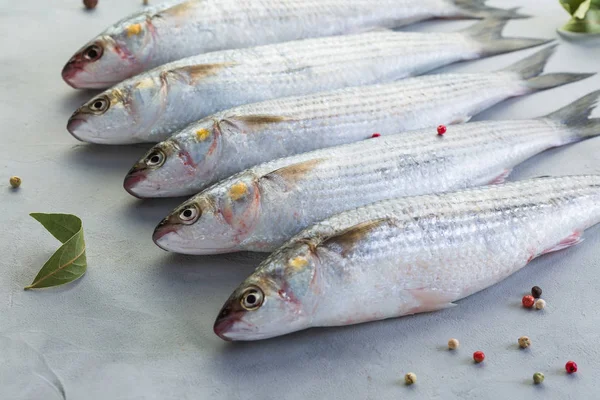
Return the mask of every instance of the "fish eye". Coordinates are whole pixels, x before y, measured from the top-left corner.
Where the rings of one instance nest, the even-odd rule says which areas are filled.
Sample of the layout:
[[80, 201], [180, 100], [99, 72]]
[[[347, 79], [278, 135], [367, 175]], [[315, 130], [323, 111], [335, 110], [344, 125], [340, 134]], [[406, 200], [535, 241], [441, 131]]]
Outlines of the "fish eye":
[[199, 217], [201, 213], [200, 212], [197, 206], [193, 205], [191, 205], [186, 207], [181, 211], [179, 215], [179, 219], [183, 222], [187, 224], [193, 224]]
[[88, 60], [93, 61], [97, 60], [98, 59], [102, 56], [103, 52], [102, 47], [99, 46], [95, 44], [88, 46], [83, 52], [84, 57]]
[[105, 112], [108, 108], [110, 104], [110, 102], [106, 96], [102, 96], [95, 99], [91, 101], [89, 108], [93, 113], [101, 113]]
[[257, 287], [253, 286], [246, 289], [242, 295], [240, 301], [241, 305], [244, 309], [249, 311], [253, 311], [259, 308], [263, 303], [264, 299], [264, 295], [261, 289]]
[[156, 150], [151, 153], [146, 157], [145, 162], [148, 166], [153, 167], [157, 167], [162, 166], [165, 160], [165, 156], [163, 152], [159, 150]]

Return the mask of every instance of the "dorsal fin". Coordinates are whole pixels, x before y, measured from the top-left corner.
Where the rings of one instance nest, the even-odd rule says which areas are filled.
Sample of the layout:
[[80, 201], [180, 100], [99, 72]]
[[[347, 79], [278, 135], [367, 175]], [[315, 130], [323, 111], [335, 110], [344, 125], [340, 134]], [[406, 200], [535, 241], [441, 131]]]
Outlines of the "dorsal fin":
[[317, 165], [323, 161], [323, 159], [311, 159], [306, 161], [290, 165], [283, 167], [263, 176], [260, 180], [268, 180], [276, 183], [280, 185], [287, 191], [294, 187], [298, 181], [299, 181], [308, 173], [314, 169]]
[[363, 222], [349, 228], [322, 240], [319, 247], [326, 247], [331, 250], [338, 252], [343, 256], [350, 252], [358, 242], [364, 238], [367, 234], [383, 225], [387, 224], [389, 225], [393, 224], [393, 220], [389, 218], [381, 218]]
[[164, 78], [171, 77], [182, 82], [192, 85], [209, 76], [215, 75], [221, 70], [227, 67], [235, 65], [234, 63], [216, 63], [214, 64], [201, 64], [182, 67], [166, 71], [160, 75]]
[[[219, 124], [227, 124], [232, 126], [236, 128], [241, 131], [244, 131], [244, 127], [248, 128], [249, 131], [255, 130], [267, 125], [292, 120], [289, 118], [284, 116], [268, 115], [249, 115], [241, 116], [231, 115], [233, 116], [228, 116], [219, 121]], [[247, 132], [241, 132], [244, 133], [249, 133]]]

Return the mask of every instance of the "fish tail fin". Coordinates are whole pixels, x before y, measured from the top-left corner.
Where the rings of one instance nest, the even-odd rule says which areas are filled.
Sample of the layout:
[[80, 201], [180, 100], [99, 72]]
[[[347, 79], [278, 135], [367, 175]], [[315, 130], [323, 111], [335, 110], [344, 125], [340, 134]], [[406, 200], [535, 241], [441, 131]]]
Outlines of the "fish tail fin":
[[488, 56], [505, 53], [542, 45], [553, 41], [553, 39], [537, 39], [516, 37], [512, 38], [506, 38], [502, 36], [502, 31], [508, 22], [507, 20], [497, 19], [485, 19], [462, 31], [466, 35], [472, 38], [481, 48], [482, 55]]
[[489, 18], [504, 19], [514, 19], [529, 18], [529, 15], [520, 14], [517, 10], [519, 8], [506, 9], [502, 9], [491, 7], [485, 5], [485, 0], [451, 0], [457, 9], [458, 16], [479, 19]]
[[549, 59], [554, 53], [557, 45], [551, 45], [528, 57], [502, 70], [503, 71], [517, 73], [525, 82], [525, 86], [531, 91], [538, 91], [553, 88], [584, 79], [594, 75], [596, 73], [551, 73], [539, 76], [543, 71]]
[[567, 126], [572, 134], [571, 141], [576, 141], [600, 135], [600, 118], [588, 118], [595, 108], [600, 98], [600, 90], [590, 93], [562, 108], [549, 114], [542, 118], [554, 120]]

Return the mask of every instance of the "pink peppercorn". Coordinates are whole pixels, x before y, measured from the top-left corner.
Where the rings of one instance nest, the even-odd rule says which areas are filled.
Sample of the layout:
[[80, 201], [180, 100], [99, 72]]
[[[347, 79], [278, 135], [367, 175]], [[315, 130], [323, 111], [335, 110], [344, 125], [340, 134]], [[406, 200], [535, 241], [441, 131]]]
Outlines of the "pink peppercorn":
[[485, 357], [485, 354], [481, 351], [477, 351], [473, 353], [473, 358], [476, 363], [480, 363], [484, 361]]
[[376, 138], [382, 136], [378, 133], [374, 133], [372, 136], [372, 138]]
[[571, 374], [577, 372], [578, 368], [577, 364], [573, 361], [568, 361], [565, 366], [567, 373]]
[[437, 127], [437, 131], [438, 135], [442, 136], [443, 135], [446, 133], [447, 129], [445, 125], [440, 125]]
[[530, 295], [527, 295], [523, 297], [522, 300], [523, 307], [530, 308], [534, 306], [535, 301], [534, 297]]

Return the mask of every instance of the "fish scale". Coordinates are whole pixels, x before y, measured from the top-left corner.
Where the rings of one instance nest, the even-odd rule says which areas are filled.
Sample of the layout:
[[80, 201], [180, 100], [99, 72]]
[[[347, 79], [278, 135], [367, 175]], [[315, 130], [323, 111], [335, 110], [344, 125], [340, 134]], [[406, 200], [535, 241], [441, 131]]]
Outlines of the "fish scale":
[[[587, 118], [600, 95], [599, 91], [589, 94], [559, 110], [544, 117], [532, 120], [488, 121], [453, 126], [444, 136], [439, 136], [433, 130], [425, 129], [319, 150], [279, 159], [250, 168], [216, 184], [188, 200], [170, 214], [157, 228], [154, 238], [158, 245], [167, 250], [193, 254], [206, 254], [236, 251], [272, 251], [302, 229], [339, 212], [392, 198], [445, 192], [502, 181], [514, 166], [547, 149], [597, 136], [600, 132], [600, 120]], [[198, 218], [190, 223], [176, 223], [185, 210], [197, 211]]]
[[[310, 39], [242, 49], [226, 50], [204, 54], [169, 63], [126, 80], [91, 100], [76, 111], [69, 121], [68, 130], [78, 138], [93, 142], [114, 144], [164, 140], [178, 129], [213, 114], [240, 105], [278, 98], [301, 95], [350, 87], [388, 82], [423, 73], [438, 67], [463, 60], [469, 60], [544, 44], [547, 40], [518, 38], [503, 38], [500, 33], [506, 21], [486, 20], [463, 31], [448, 34], [410, 33], [381, 30], [359, 34]], [[93, 109], [97, 101], [107, 105], [100, 110]]]
[[[143, 196], [153, 197], [191, 194], [222, 178], [229, 176], [252, 165], [289, 154], [304, 152], [368, 138], [374, 131], [385, 135], [441, 124], [466, 121], [482, 110], [504, 99], [530, 92], [526, 82], [515, 72], [494, 72], [496, 73], [444, 74], [405, 79], [394, 83], [358, 87], [305, 96], [279, 99], [241, 106], [215, 115], [191, 125], [179, 134], [151, 149], [148, 154], [171, 144], [188, 153], [198, 164], [196, 171], [203, 178], [198, 178], [193, 174], [180, 173], [164, 177], [160, 175], [165, 166], [155, 172], [158, 176], [147, 175], [148, 194]], [[282, 122], [274, 122], [253, 130], [249, 133], [223, 128], [218, 138], [220, 148], [217, 161], [210, 172], [202, 163], [206, 158], [207, 147], [196, 140], [196, 132], [202, 128], [212, 130], [216, 121], [251, 115], [271, 115], [284, 117]], [[154, 184], [161, 190], [152, 189]]]
[[[382, 236], [373, 240], [379, 250], [375, 254], [380, 259], [372, 259], [366, 269], [379, 262], [384, 265], [392, 259], [397, 259], [400, 264], [428, 254], [429, 259], [442, 258], [453, 261], [449, 264], [436, 264], [436, 272], [443, 276], [429, 275], [417, 282], [411, 279], [411, 284], [417, 287], [431, 285], [434, 281], [443, 284], [443, 277], [460, 276], [467, 279], [469, 274], [461, 273], [465, 269], [472, 270], [487, 278], [498, 274], [504, 276], [514, 272], [516, 267], [522, 267], [532, 252], [536, 255], [558, 243], [575, 230], [586, 228], [600, 220], [600, 177], [594, 176], [561, 178], [547, 178], [466, 191], [459, 193], [393, 200], [375, 204], [356, 211], [350, 211], [330, 219], [307, 230], [291, 241], [298, 240], [298, 237], [328, 236], [364, 221], [390, 217], [400, 223], [387, 229]], [[476, 243], [482, 234], [485, 241], [481, 249], [481, 259], [486, 259], [485, 263], [470, 265], [468, 260], [460, 259], [463, 243]], [[480, 282], [476, 279], [470, 291], [459, 293], [461, 298], [490, 285], [487, 281]], [[357, 248], [346, 260], [359, 268], [361, 253]], [[438, 243], [437, 251], [427, 251], [432, 240]], [[430, 237], [431, 230], [443, 232], [443, 236]], [[361, 251], [368, 252], [371, 244], [367, 240]], [[494, 272], [485, 269], [490, 266], [498, 268]]]
[[[528, 264], [534, 257], [578, 243], [579, 235], [586, 229], [600, 222], [600, 176], [589, 175], [536, 179], [442, 194], [392, 199], [341, 213], [305, 229], [268, 257], [233, 293], [223, 307], [215, 324], [215, 332], [225, 340], [259, 340], [311, 327], [346, 325], [442, 309], [453, 306], [454, 302], [499, 282]], [[250, 309], [242, 307], [248, 289], [262, 300]], [[281, 290], [285, 292], [285, 298], [280, 297]]]
[[[514, 10], [505, 10], [488, 7], [478, 0], [382, 0], [377, 2], [360, 0], [331, 0], [325, 1], [291, 0], [256, 1], [252, 0], [190, 0], [162, 4], [146, 8], [142, 11], [120, 20], [89, 42], [70, 59], [63, 70], [63, 77], [69, 85], [79, 88], [105, 88], [143, 71], [177, 60], [207, 52], [243, 48], [310, 38], [365, 32], [377, 28], [392, 28], [431, 18], [516, 18], [523, 17]], [[88, 46], [96, 46], [103, 53], [98, 57], [86, 58]]]

